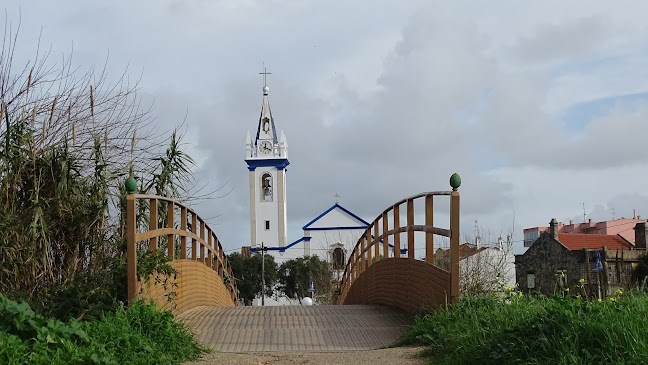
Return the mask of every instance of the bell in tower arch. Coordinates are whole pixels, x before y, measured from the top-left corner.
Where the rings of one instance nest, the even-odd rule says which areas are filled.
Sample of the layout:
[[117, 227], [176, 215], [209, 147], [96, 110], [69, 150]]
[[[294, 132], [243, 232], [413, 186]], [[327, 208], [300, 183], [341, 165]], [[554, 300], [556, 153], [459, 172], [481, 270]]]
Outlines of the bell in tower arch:
[[270, 174], [264, 174], [262, 178], [263, 200], [266, 201], [272, 201], [272, 178]]

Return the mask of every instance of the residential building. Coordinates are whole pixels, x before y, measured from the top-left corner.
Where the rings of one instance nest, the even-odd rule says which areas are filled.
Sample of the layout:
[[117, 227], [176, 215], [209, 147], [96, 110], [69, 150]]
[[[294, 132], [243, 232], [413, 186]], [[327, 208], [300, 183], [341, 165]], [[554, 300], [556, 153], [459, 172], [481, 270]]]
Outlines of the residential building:
[[[587, 234], [620, 235], [629, 242], [634, 243], [634, 228], [637, 223], [644, 222], [639, 215], [632, 218], [624, 218], [606, 221], [594, 222], [590, 218], [588, 222], [580, 223], [574, 223], [570, 220], [568, 226], [559, 221], [557, 228], [559, 234]], [[524, 229], [524, 247], [529, 247], [539, 238], [541, 233], [550, 231], [550, 227], [533, 227]]]
[[634, 269], [646, 254], [646, 221], [636, 223], [634, 229], [635, 237], [632, 243], [620, 234], [613, 235], [573, 233], [560, 233], [558, 221], [551, 219], [549, 232], [542, 232], [524, 254], [515, 256], [516, 279], [519, 289], [526, 292], [538, 292], [548, 295], [567, 291], [574, 295], [605, 296], [619, 289], [628, 287], [635, 282]]

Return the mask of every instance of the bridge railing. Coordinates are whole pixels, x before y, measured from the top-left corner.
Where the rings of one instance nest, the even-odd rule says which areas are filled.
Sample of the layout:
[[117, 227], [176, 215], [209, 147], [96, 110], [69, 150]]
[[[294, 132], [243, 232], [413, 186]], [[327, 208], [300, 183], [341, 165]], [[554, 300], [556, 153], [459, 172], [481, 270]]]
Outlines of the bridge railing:
[[[181, 203], [169, 198], [153, 195], [129, 194], [126, 199], [127, 231], [127, 246], [128, 296], [129, 302], [137, 296], [137, 243], [149, 239], [149, 246], [153, 255], [157, 255], [159, 238], [166, 237], [166, 255], [172, 259], [186, 259], [198, 261], [217, 272], [229, 292], [233, 302], [238, 304], [238, 293], [232, 273], [222, 246], [217, 236], [205, 221], [191, 209]], [[140, 211], [145, 210], [148, 202], [148, 224], [138, 224], [137, 217], [138, 203]], [[167, 224], [163, 227], [158, 227], [159, 220], [158, 213], [166, 211], [166, 219], [161, 220]], [[180, 237], [179, 255], [176, 255], [176, 237]], [[166, 209], [160, 209], [162, 205], [166, 205]], [[179, 222], [175, 219], [179, 217]]]
[[[401, 233], [407, 233], [407, 241], [403, 243], [407, 253], [406, 258], [415, 259], [415, 232], [425, 232], [425, 261], [434, 264], [434, 234], [450, 238], [450, 279], [449, 288], [450, 300], [454, 300], [459, 294], [459, 192], [455, 190], [460, 185], [460, 180], [456, 174], [459, 182], [453, 185], [453, 191], [443, 191], [427, 192], [412, 196], [397, 202], [382, 212], [367, 228], [356, 244], [348, 259], [340, 285], [340, 303], [343, 303], [353, 282], [367, 269], [373, 264], [381, 260], [401, 257]], [[450, 229], [446, 229], [434, 227], [434, 198], [438, 196], [450, 196]], [[424, 201], [425, 209], [425, 224], [415, 224], [414, 205], [415, 201]], [[406, 221], [403, 226], [400, 221], [402, 209], [406, 210]], [[389, 256], [390, 245], [393, 245], [393, 257]]]

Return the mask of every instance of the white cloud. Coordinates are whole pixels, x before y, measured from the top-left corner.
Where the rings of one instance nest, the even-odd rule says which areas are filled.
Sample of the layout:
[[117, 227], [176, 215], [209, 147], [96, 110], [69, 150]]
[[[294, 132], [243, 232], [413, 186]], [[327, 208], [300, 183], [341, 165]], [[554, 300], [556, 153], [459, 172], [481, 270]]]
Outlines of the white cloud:
[[[197, 177], [214, 191], [225, 184], [233, 189], [229, 195], [200, 205], [228, 248], [236, 248], [249, 239], [247, 169], [243, 160], [245, 132], [255, 129], [261, 101], [259, 73], [263, 61], [269, 68], [270, 100], [278, 128], [284, 130], [289, 141], [288, 208], [292, 239], [301, 234], [300, 227], [333, 203], [333, 193], [340, 193], [342, 205], [370, 220], [391, 203], [419, 191], [448, 189], [448, 178], [454, 171], [462, 175], [463, 228], [470, 233], [474, 219], [498, 232], [510, 229], [514, 211], [518, 227], [545, 225], [551, 217], [577, 216], [583, 202], [605, 215], [613, 206], [620, 216], [636, 200], [638, 212], [645, 203], [641, 182], [645, 179], [641, 132], [648, 109], [643, 101], [627, 104], [622, 96], [646, 92], [648, 52], [643, 47], [648, 38], [643, 1], [611, 5], [605, 1], [477, 3], [469, 0], [450, 3], [367, 1], [347, 2], [227, 1], [155, 1], [98, 3], [69, 0], [34, 3], [11, 1], [7, 6], [9, 19], [16, 19], [19, 5], [22, 11], [20, 60], [32, 55], [39, 30], [43, 28], [43, 45], [51, 45], [56, 57], [74, 44], [76, 64], [86, 67], [102, 64], [109, 49], [111, 78], [129, 63], [133, 78], [143, 69], [142, 93], [156, 98], [155, 114], [162, 130], [171, 130], [187, 116], [187, 148], [198, 161]], [[567, 131], [566, 110], [600, 100], [622, 100], [592, 116], [580, 129]]]

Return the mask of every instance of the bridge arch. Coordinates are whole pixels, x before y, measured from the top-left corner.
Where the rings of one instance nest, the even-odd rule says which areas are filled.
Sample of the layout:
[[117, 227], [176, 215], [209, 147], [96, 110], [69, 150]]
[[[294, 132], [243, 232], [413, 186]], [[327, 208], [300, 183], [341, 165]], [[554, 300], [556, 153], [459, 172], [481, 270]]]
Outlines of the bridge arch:
[[[438, 306], [455, 300], [459, 295], [459, 222], [460, 196], [457, 190], [460, 184], [459, 176], [455, 174], [451, 179], [452, 191], [438, 191], [421, 193], [399, 201], [385, 209], [367, 228], [365, 232], [359, 239], [350, 254], [340, 284], [340, 293], [339, 304], [381, 304], [397, 308], [409, 313], [415, 313], [424, 308]], [[448, 271], [434, 265], [434, 234], [450, 238], [450, 270]], [[449, 229], [438, 228], [434, 226], [434, 208], [435, 198], [448, 195], [450, 202], [450, 220]], [[425, 260], [415, 260], [415, 232], [425, 232]], [[415, 224], [414, 211], [415, 201], [423, 201], [425, 208], [425, 224]], [[400, 225], [401, 207], [406, 210], [406, 225]], [[401, 252], [401, 233], [406, 233], [407, 240]], [[393, 255], [389, 254], [393, 247]]]
[[[128, 275], [127, 282], [129, 303], [136, 298], [152, 299], [163, 306], [172, 298], [174, 312], [181, 313], [197, 306], [234, 306], [238, 304], [238, 294], [234, 278], [226, 256], [218, 238], [208, 224], [190, 208], [181, 203], [169, 198], [153, 195], [131, 194], [126, 196], [127, 266]], [[165, 255], [172, 259], [170, 264], [178, 273], [171, 279], [155, 272], [146, 280], [140, 280], [137, 273], [137, 250], [145, 248], [148, 243], [153, 255], [158, 253], [158, 243], [166, 243]], [[170, 281], [169, 285], [155, 284], [165, 280]], [[160, 222], [164, 227], [158, 227]]]

